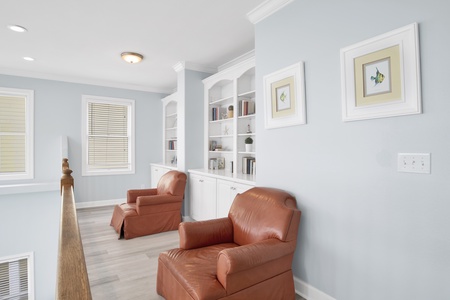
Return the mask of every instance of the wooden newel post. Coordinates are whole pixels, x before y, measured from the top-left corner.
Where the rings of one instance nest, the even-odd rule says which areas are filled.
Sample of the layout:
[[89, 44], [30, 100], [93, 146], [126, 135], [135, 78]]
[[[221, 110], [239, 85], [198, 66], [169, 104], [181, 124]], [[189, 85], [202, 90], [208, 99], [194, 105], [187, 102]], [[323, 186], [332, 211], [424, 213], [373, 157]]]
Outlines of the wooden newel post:
[[74, 185], [74, 180], [70, 173], [74, 172], [69, 168], [68, 158], [64, 158], [62, 162], [62, 172], [63, 174], [61, 178], [61, 193], [62, 191], [62, 187], [67, 185], [73, 187]]

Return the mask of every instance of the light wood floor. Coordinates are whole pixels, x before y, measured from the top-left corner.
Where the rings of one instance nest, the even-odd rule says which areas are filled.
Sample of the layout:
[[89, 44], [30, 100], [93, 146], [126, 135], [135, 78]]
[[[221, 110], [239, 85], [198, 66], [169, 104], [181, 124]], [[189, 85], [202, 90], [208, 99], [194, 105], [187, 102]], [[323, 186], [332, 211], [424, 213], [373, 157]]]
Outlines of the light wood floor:
[[[159, 253], [166, 250], [178, 247], [179, 243], [178, 231], [174, 231], [126, 240], [118, 240], [118, 236], [109, 224], [113, 209], [112, 205], [105, 207], [78, 209], [77, 211], [79, 224], [81, 233], [93, 300], [144, 300], [165, 299], [156, 294], [156, 283], [157, 261]], [[304, 299], [297, 295], [296, 300]]]

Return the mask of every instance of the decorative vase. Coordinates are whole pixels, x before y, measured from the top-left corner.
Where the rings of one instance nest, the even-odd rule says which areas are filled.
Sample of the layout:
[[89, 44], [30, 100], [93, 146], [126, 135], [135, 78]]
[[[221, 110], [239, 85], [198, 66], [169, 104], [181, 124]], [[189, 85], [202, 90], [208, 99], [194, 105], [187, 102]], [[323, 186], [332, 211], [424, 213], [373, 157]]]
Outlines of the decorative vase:
[[248, 152], [252, 152], [252, 144], [245, 144], [245, 151]]

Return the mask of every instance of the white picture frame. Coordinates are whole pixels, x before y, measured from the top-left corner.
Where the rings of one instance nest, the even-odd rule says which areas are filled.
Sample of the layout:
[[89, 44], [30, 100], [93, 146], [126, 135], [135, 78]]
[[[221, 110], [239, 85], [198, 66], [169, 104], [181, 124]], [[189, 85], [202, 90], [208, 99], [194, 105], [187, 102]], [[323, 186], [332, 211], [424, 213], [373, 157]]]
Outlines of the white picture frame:
[[420, 74], [418, 24], [414, 23], [409, 25], [341, 49], [340, 53], [341, 61], [342, 117], [343, 121], [351, 121], [378, 118], [417, 114], [422, 113]]
[[297, 63], [267, 75], [263, 77], [264, 85], [264, 102], [265, 128], [267, 129], [306, 124], [305, 86], [304, 73], [304, 62]]

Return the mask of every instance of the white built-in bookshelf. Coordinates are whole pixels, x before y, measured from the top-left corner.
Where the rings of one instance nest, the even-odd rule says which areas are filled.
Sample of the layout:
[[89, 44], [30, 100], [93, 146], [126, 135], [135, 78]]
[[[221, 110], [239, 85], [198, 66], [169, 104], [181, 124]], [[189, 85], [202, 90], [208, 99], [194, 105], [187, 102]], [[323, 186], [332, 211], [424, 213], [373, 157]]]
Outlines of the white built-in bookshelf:
[[178, 146], [177, 123], [177, 92], [162, 99], [163, 105], [163, 143], [164, 141], [163, 149], [163, 161], [165, 165], [172, 166], [177, 166], [177, 152]]
[[[204, 168], [219, 175], [254, 182], [256, 170], [256, 135], [255, 118], [257, 109], [255, 105], [255, 61], [253, 57], [221, 71], [203, 80], [205, 91], [205, 153]], [[253, 140], [252, 149], [246, 151], [245, 141], [248, 137]]]

